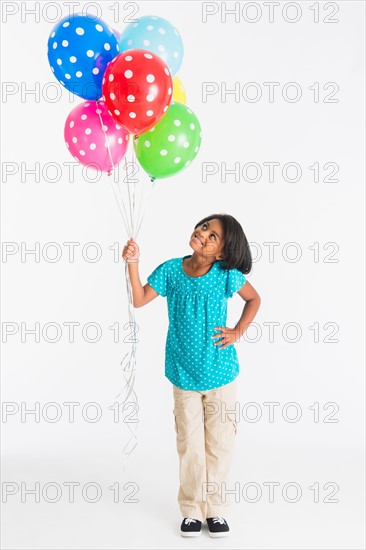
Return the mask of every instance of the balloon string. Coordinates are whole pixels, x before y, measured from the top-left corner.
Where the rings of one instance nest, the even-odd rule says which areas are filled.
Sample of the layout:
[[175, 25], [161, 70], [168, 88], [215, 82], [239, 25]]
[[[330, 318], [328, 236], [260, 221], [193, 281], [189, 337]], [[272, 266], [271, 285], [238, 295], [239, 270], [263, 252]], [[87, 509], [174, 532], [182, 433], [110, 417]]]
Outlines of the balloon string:
[[[115, 398], [119, 398], [123, 392], [125, 395], [122, 404], [133, 402], [136, 406], [136, 411], [138, 411], [138, 401], [137, 396], [134, 390], [135, 373], [136, 367], [136, 342], [132, 341], [131, 351], [124, 356], [120, 364], [122, 368], [122, 372], [125, 382], [123, 389]], [[129, 458], [137, 443], [136, 430], [137, 432], [137, 423], [126, 423], [130, 432], [130, 438], [122, 450], [124, 461]], [[135, 327], [135, 322], [132, 290], [127, 261], [125, 264], [125, 277], [127, 289], [129, 324]], [[126, 222], [112, 181], [110, 180], [115, 198], [128, 235], [134, 234], [130, 231], [125, 207], [121, 190], [117, 183], [117, 188], [120, 194], [120, 198], [126, 215]], [[100, 112], [97, 112], [105, 138], [105, 143], [110, 159], [111, 165], [111, 169], [108, 175], [111, 176], [112, 170], [115, 175], [115, 168], [107, 134], [103, 122]], [[124, 361], [127, 356], [127, 362]], [[125, 470], [125, 461], [123, 467]], [[97, 110], [102, 111], [98, 108]]]
[[[103, 120], [101, 114], [101, 110], [99, 107], [99, 100], [96, 100], [97, 107], [97, 112], [100, 122], [102, 131], [104, 132], [105, 146], [106, 147], [109, 155], [111, 166], [108, 176], [111, 176], [111, 172], [115, 173], [115, 166], [112, 155], [111, 151], [108, 137]], [[128, 235], [132, 234], [131, 233], [128, 223], [127, 218], [127, 213], [126, 216], [126, 222], [122, 211], [121, 206], [116, 193], [112, 180], [110, 180], [111, 185], [120, 213]]]
[[[136, 236], [138, 235], [140, 228], [141, 225], [143, 221], [146, 211], [146, 205], [145, 205], [143, 210], [143, 214], [140, 222], [137, 229]], [[154, 187], [155, 182], [153, 179], [152, 184], [152, 185], [150, 189], [148, 194], [148, 198], [150, 199], [152, 191]]]
[[132, 237], [133, 235], [133, 219], [131, 202], [130, 185], [130, 181], [128, 171], [128, 167], [126, 157], [125, 155], [125, 165], [127, 184], [128, 196], [129, 202], [130, 216], [132, 228]]

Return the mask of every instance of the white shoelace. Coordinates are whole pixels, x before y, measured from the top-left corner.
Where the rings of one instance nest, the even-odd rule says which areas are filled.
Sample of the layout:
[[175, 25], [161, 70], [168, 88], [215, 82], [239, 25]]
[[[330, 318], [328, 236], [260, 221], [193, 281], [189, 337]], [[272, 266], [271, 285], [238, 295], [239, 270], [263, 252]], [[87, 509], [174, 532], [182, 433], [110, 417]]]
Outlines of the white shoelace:
[[215, 523], [219, 523], [222, 524], [226, 523], [224, 518], [217, 516], [213, 518], [213, 522]]
[[196, 520], [190, 517], [188, 517], [187, 519], [186, 517], [185, 523], [186, 525], [190, 525], [191, 522], [195, 522], [194, 523], [198, 520]]

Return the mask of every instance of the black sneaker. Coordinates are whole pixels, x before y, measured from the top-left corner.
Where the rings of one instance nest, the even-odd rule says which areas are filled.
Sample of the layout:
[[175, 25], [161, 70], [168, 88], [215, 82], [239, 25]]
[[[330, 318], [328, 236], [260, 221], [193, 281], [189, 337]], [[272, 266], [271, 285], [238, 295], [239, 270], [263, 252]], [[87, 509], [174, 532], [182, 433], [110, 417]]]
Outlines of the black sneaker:
[[215, 517], [207, 518], [207, 523], [210, 537], [219, 537], [228, 536], [229, 534], [229, 527], [225, 519], [221, 517], [217, 516]]
[[200, 520], [189, 517], [188, 518], [184, 518], [181, 525], [181, 535], [187, 537], [192, 537], [199, 536], [201, 533], [201, 529], [202, 523]]

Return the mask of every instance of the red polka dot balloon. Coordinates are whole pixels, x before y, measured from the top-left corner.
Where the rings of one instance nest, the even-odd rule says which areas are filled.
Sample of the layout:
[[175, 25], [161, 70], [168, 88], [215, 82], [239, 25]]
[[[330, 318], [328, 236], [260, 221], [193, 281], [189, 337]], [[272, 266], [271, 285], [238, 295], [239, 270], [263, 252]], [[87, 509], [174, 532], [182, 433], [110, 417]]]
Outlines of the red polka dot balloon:
[[152, 127], [164, 116], [171, 102], [173, 85], [170, 70], [162, 59], [151, 51], [139, 49], [125, 51], [117, 56], [108, 65], [103, 77], [103, 97], [110, 115], [130, 133], [135, 135], [143, 133]]

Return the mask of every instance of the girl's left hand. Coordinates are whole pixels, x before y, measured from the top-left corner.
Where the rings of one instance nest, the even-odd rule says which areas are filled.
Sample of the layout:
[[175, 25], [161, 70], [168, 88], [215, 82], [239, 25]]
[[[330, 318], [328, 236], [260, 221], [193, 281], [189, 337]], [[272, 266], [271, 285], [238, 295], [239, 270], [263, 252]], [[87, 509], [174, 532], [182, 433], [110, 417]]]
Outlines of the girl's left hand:
[[219, 330], [222, 334], [216, 334], [212, 336], [213, 339], [217, 338], [221, 338], [220, 341], [214, 343], [215, 346], [219, 346], [219, 349], [223, 349], [236, 342], [239, 338], [239, 334], [238, 329], [231, 328], [227, 327], [214, 327], [214, 330]]

